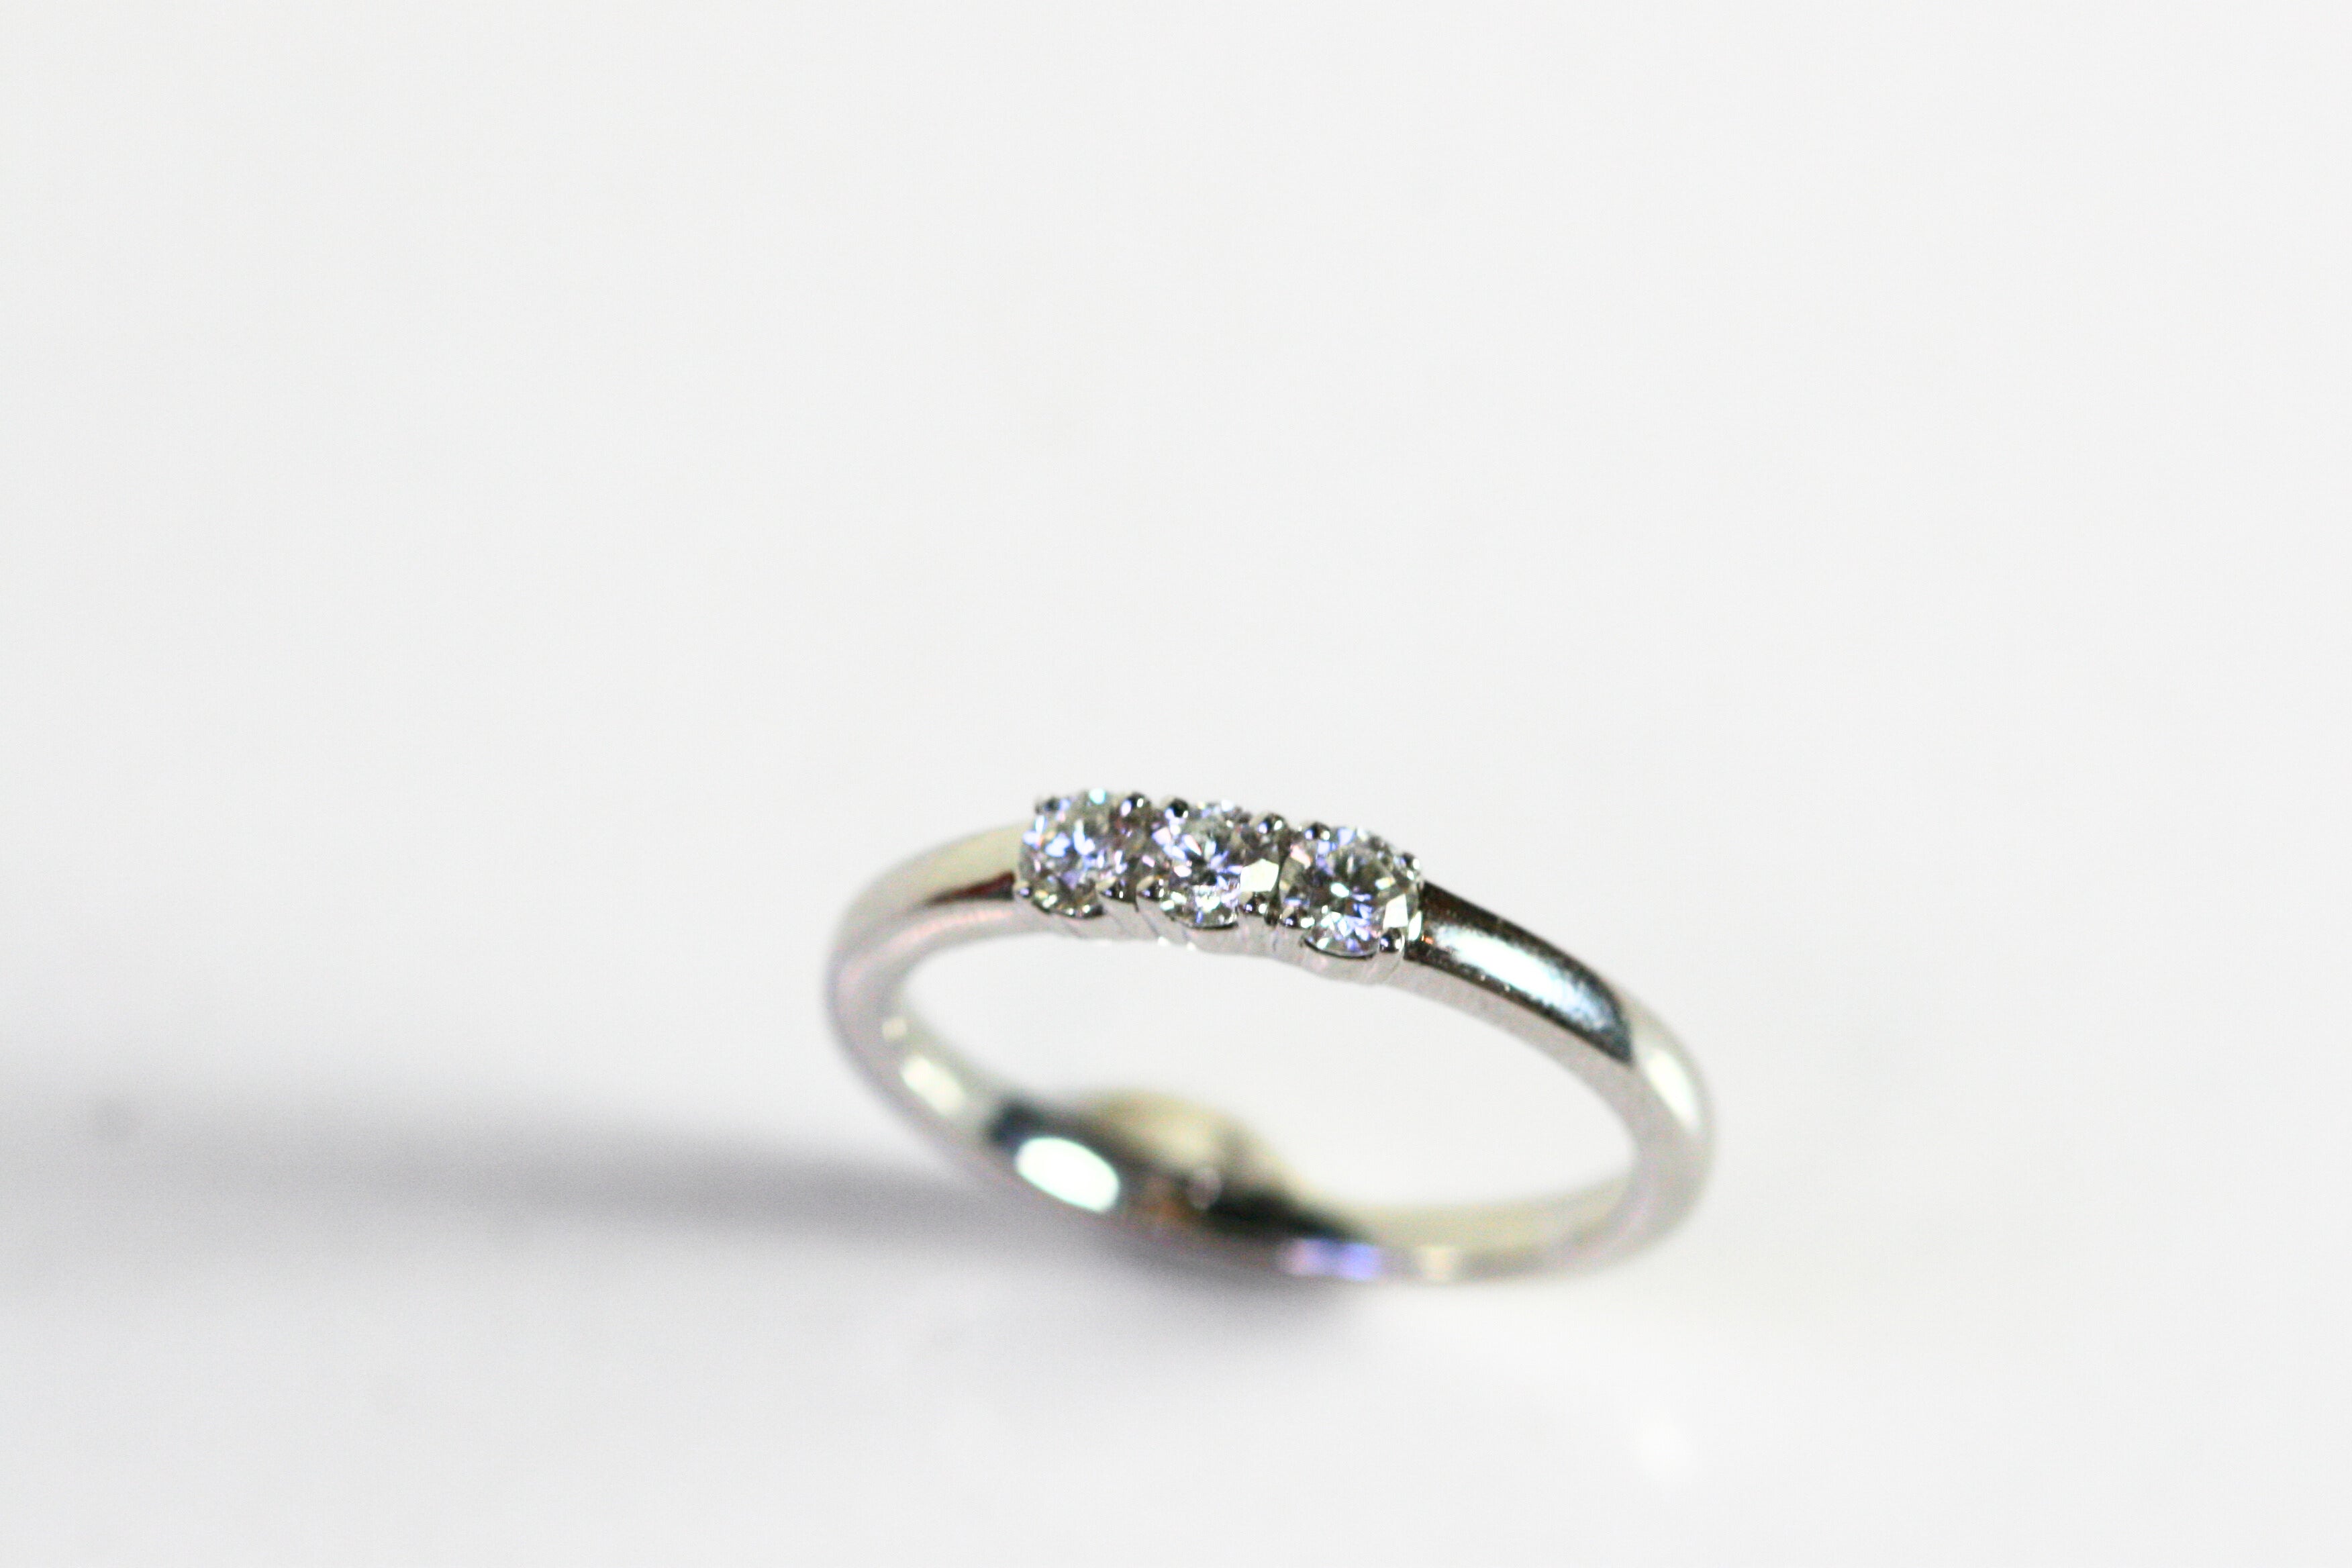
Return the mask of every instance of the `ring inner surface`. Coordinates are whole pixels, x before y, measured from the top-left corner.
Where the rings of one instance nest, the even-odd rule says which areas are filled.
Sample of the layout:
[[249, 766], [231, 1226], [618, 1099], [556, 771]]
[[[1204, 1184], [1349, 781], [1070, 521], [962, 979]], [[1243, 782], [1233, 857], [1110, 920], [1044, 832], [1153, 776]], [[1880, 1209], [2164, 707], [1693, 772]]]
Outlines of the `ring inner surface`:
[[1339, 1198], [1299, 1178], [1267, 1142], [1235, 1116], [1190, 1098], [1148, 1089], [1050, 1098], [1017, 1089], [956, 1049], [901, 997], [885, 1028], [901, 1046], [899, 1079], [933, 1115], [956, 1126], [995, 1171], [1061, 1204], [1171, 1241], [1296, 1273], [1361, 1278], [1400, 1274], [1440, 1279], [1524, 1266], [1615, 1205], [1622, 1179], [1598, 1182], [1563, 1195], [1439, 1204], [1369, 1204]]

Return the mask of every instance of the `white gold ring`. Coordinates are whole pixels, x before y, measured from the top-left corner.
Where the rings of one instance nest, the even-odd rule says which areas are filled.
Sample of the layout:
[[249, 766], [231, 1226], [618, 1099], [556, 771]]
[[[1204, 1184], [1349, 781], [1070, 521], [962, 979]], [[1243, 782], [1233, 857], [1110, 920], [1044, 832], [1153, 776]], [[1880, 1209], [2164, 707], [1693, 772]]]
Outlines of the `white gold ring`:
[[[1425, 880], [1415, 859], [1361, 830], [1097, 790], [1041, 801], [1030, 826], [998, 828], [918, 857], [883, 876], [853, 904], [841, 927], [828, 974], [832, 1019], [850, 1055], [889, 1100], [969, 1163], [1036, 1201], [1200, 1254], [1305, 1276], [1448, 1280], [1605, 1263], [1660, 1237], [1692, 1209], [1707, 1170], [1713, 1123], [1699, 1075], [1680, 1045], [1643, 1005], [1549, 943]], [[931, 953], [982, 939], [1050, 932], [1117, 940], [1160, 940], [1216, 952], [1273, 957], [1330, 978], [1390, 984], [1426, 996], [1507, 1031], [1579, 1077], [1618, 1115], [1633, 1137], [1633, 1165], [1622, 1177], [1565, 1194], [1497, 1204], [1405, 1206], [1356, 1205], [1301, 1187], [1255, 1140], [1218, 1113], [1158, 1096], [1132, 1095], [1070, 1107], [1031, 1097], [961, 1057], [909, 1009], [903, 995], [909, 973]]]

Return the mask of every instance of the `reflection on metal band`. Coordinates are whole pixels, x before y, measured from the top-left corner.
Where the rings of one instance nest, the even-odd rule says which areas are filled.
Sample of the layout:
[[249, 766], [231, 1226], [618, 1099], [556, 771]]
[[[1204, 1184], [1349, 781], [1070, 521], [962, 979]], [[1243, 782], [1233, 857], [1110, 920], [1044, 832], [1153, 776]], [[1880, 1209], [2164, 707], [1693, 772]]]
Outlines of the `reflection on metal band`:
[[1622, 1062], [1632, 1059], [1631, 1035], [1619, 1005], [1603, 981], [1571, 957], [1509, 922], [1435, 888], [1430, 889], [1427, 918], [1421, 939], [1408, 953], [1413, 961], [1444, 970], [1544, 1014]]

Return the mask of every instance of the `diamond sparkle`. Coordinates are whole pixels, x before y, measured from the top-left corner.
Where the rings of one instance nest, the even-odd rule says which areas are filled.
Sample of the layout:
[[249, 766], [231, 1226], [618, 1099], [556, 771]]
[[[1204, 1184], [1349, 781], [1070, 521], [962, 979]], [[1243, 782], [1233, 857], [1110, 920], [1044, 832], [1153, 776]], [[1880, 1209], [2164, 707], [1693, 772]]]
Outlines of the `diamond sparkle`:
[[1419, 875], [1410, 860], [1380, 837], [1353, 827], [1317, 826], [1303, 831], [1291, 839], [1279, 879], [1276, 915], [1282, 924], [1298, 929], [1308, 947], [1339, 957], [1368, 957], [1403, 940], [1410, 933], [1419, 893]]
[[1080, 918], [1100, 913], [1104, 898], [1122, 887], [1133, 870], [1141, 837], [1140, 797], [1124, 797], [1098, 789], [1042, 800], [1023, 839], [1017, 883], [1038, 909]]
[[1020, 842], [1013, 891], [1041, 911], [1078, 921], [1108, 916], [1099, 935], [1181, 937], [1219, 952], [1260, 952], [1319, 964], [1323, 957], [1367, 962], [1401, 952], [1420, 931], [1423, 881], [1415, 860], [1374, 834], [1349, 826], [1293, 826], [1278, 816], [1252, 814], [1226, 801], [1200, 805], [1096, 789], [1042, 799]]
[[1173, 800], [1162, 808], [1145, 851], [1146, 875], [1159, 882], [1157, 902], [1169, 915], [1196, 929], [1216, 929], [1237, 924], [1252, 899], [1272, 892], [1278, 876], [1278, 824], [1260, 821], [1232, 803], [1219, 802], [1193, 807]]

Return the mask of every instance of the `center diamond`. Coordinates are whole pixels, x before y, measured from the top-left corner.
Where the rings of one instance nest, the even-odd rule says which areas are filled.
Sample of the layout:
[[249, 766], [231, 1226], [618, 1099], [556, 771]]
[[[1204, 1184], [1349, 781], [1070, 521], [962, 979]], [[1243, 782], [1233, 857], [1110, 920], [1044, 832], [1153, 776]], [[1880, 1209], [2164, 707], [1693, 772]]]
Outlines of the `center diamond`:
[[1193, 808], [1171, 800], [1150, 834], [1145, 864], [1163, 882], [1156, 899], [1162, 910], [1189, 926], [1204, 929], [1235, 925], [1252, 899], [1272, 892], [1277, 878], [1278, 835], [1273, 824], [1254, 819], [1238, 806], [1222, 801]]
[[1322, 952], [1347, 957], [1368, 957], [1411, 936], [1418, 912], [1420, 878], [1411, 860], [1377, 837], [1351, 827], [1328, 828], [1318, 826], [1297, 835], [1291, 842], [1280, 874], [1278, 918], [1283, 925], [1299, 930], [1307, 945]]

